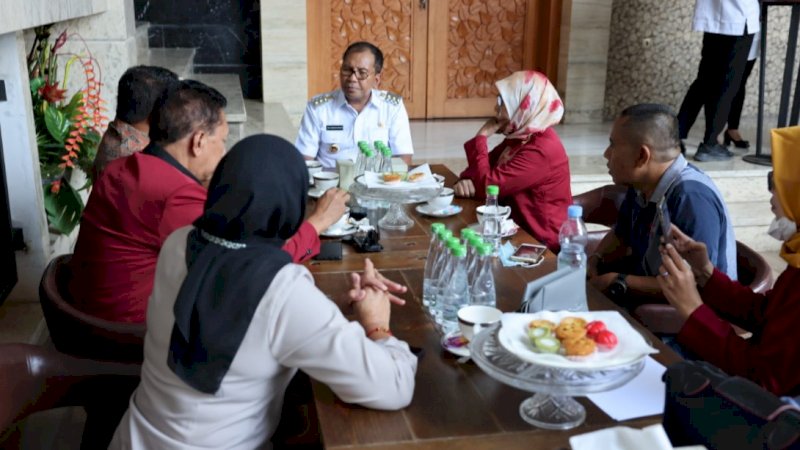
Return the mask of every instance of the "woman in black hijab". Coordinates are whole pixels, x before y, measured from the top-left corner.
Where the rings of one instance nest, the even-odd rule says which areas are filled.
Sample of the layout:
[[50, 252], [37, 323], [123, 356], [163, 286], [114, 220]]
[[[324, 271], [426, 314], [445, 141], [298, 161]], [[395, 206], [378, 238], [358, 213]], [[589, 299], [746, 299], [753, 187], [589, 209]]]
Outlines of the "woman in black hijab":
[[[168, 238], [160, 252], [153, 292], [149, 301], [142, 380], [117, 430], [110, 448], [259, 448], [266, 445], [279, 419], [284, 390], [298, 368], [329, 385], [343, 400], [381, 409], [398, 409], [410, 403], [417, 361], [406, 345], [389, 334], [389, 294], [383, 290], [355, 285], [351, 292], [357, 321], [347, 322], [336, 305], [314, 286], [310, 273], [302, 266], [292, 264], [290, 256], [280, 248], [296, 231], [304, 217], [309, 175], [301, 155], [289, 142], [275, 136], [257, 135], [241, 140], [221, 161], [210, 183], [204, 214], [192, 226], [179, 229]], [[364, 276], [373, 279], [379, 277], [369, 262]]]

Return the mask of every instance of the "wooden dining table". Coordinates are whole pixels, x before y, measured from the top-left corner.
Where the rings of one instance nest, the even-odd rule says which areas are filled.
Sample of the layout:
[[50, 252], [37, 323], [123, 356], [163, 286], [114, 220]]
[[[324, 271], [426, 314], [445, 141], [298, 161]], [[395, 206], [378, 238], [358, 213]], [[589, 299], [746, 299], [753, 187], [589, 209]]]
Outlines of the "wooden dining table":
[[[444, 350], [440, 344], [441, 336], [422, 306], [423, 271], [430, 241], [432, 223], [440, 222], [456, 233], [476, 221], [475, 208], [481, 204], [475, 200], [458, 198], [453, 202], [463, 208], [460, 214], [446, 218], [433, 218], [418, 214], [410, 204], [406, 209], [416, 223], [405, 232], [381, 230], [381, 243], [385, 249], [379, 253], [358, 253], [346, 244], [342, 261], [312, 261], [307, 264], [319, 288], [333, 300], [344, 305], [349, 284], [348, 273], [363, 270], [364, 259], [369, 257], [387, 278], [403, 283], [408, 287], [405, 306], [392, 305], [391, 330], [396, 337], [424, 350], [417, 368], [415, 392], [411, 404], [400, 411], [379, 411], [341, 402], [326, 385], [312, 381], [313, 406], [322, 443], [328, 449], [348, 448], [431, 449], [435, 448], [474, 449], [521, 448], [530, 449], [567, 449], [570, 436], [612, 426], [623, 425], [639, 428], [661, 422], [660, 415], [618, 423], [585, 398], [577, 398], [586, 409], [586, 422], [572, 430], [562, 431], [539, 429], [522, 420], [519, 414], [519, 404], [533, 394], [506, 385], [490, 377], [472, 362], [460, 363], [457, 357]], [[496, 259], [494, 270], [498, 309], [512, 312], [518, 308], [527, 283], [556, 270], [556, 256], [548, 250], [543, 263], [535, 268], [505, 267]], [[587, 296], [590, 310], [618, 310], [660, 351], [654, 358], [665, 366], [679, 361], [680, 357], [632, 319], [603, 294], [587, 284]], [[521, 228], [510, 240], [515, 245], [538, 242]], [[446, 166], [434, 165], [432, 171], [445, 176], [447, 186], [452, 186], [457, 178]]]

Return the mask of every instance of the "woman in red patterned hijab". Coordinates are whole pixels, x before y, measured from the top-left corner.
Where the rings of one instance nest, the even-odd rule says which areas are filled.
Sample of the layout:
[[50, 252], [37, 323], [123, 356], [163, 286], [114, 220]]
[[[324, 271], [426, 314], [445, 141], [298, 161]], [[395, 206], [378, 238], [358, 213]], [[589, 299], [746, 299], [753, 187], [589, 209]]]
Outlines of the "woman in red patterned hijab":
[[[566, 216], [566, 209], [572, 202], [568, 159], [562, 143], [552, 127], [560, 121], [564, 112], [563, 104], [556, 90], [544, 74], [534, 71], [519, 71], [495, 83], [499, 93], [495, 117], [489, 119], [479, 130], [476, 136], [464, 144], [469, 167], [460, 175], [460, 181], [454, 186], [457, 196], [484, 199], [487, 185], [498, 185], [500, 189], [500, 203], [512, 207], [512, 219], [551, 250], [558, 251], [558, 231]], [[506, 135], [504, 140], [489, 153], [488, 137], [496, 133]]]

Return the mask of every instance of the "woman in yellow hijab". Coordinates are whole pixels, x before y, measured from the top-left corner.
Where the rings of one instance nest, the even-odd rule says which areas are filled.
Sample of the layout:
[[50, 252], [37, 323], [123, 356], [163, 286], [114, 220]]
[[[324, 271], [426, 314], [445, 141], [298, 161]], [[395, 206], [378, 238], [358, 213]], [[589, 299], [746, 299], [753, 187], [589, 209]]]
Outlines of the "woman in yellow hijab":
[[[456, 196], [484, 199], [486, 187], [490, 185], [499, 185], [499, 201], [511, 207], [513, 220], [553, 251], [557, 251], [559, 246], [558, 237], [559, 229], [566, 218], [567, 207], [572, 203], [568, 157], [560, 139], [552, 127], [560, 122], [564, 112], [563, 104], [555, 88], [544, 74], [534, 71], [519, 71], [495, 83], [499, 94], [495, 117], [488, 120], [479, 130], [475, 137], [464, 143], [468, 166], [454, 187]], [[505, 138], [493, 151], [489, 151], [488, 138], [496, 133], [504, 134]]]
[[[731, 374], [749, 378], [777, 395], [800, 395], [800, 335], [800, 235], [797, 224], [800, 216], [800, 127], [772, 130], [772, 153], [774, 172], [769, 175], [769, 188], [772, 193], [771, 204], [775, 218], [768, 231], [771, 236], [782, 241], [781, 256], [788, 264], [772, 289], [765, 294], [757, 294], [715, 269], [708, 258], [704, 244], [694, 241], [673, 227], [674, 244], [662, 248], [663, 266], [657, 279], [667, 299], [686, 320], [677, 337], [678, 342], [685, 348]], [[743, 339], [736, 334], [731, 324], [737, 325], [753, 333], [751, 338]]]

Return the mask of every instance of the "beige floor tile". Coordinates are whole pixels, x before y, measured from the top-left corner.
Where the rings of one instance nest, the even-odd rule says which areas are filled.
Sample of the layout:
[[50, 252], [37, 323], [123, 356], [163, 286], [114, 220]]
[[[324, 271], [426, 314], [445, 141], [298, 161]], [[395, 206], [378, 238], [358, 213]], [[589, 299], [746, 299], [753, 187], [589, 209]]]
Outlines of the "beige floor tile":
[[0, 343], [20, 342], [29, 343], [34, 337], [40, 324], [43, 320], [42, 311], [39, 303], [26, 302], [6, 301], [0, 308]]

